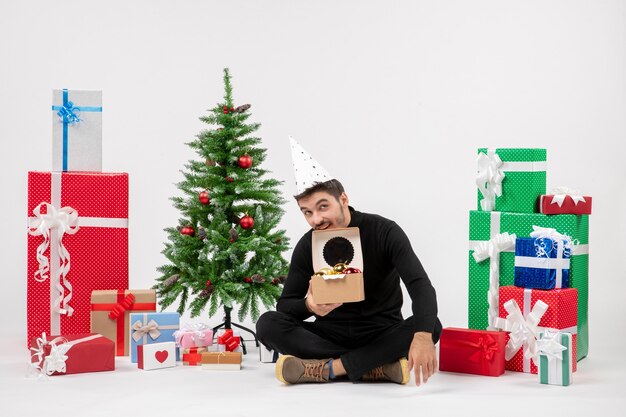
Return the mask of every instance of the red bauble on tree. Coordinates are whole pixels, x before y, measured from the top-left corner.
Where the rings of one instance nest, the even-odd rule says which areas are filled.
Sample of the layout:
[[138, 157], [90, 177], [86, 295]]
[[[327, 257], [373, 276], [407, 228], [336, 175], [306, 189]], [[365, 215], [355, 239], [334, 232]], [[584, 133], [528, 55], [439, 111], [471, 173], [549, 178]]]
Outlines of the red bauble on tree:
[[240, 219], [239, 224], [243, 229], [251, 229], [254, 225], [254, 219], [250, 216], [246, 214], [245, 216]]
[[193, 237], [195, 235], [195, 231], [193, 227], [190, 225], [186, 225], [188, 226], [184, 226], [180, 231], [181, 234], [191, 236]]
[[227, 181], [230, 183], [231, 183], [235, 180], [232, 177], [226, 176], [225, 179]]
[[210, 200], [209, 195], [207, 191], [203, 191], [201, 192], [200, 192], [198, 197], [200, 202], [205, 205], [210, 203]]
[[246, 154], [243, 155], [239, 157], [238, 162], [239, 167], [243, 168], [244, 169], [248, 169], [252, 166], [253, 160], [253, 158], [246, 153]]
[[245, 280], [246, 283], [251, 283], [252, 281], [253, 280], [249, 277], [246, 277]]

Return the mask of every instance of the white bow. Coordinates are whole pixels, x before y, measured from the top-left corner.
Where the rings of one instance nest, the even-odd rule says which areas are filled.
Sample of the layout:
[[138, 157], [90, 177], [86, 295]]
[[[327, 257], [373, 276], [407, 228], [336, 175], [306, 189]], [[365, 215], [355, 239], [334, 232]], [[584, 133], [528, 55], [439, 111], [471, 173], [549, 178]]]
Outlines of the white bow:
[[[56, 372], [61, 373], [66, 373], [66, 361], [68, 357], [66, 354], [72, 345], [68, 343], [66, 339], [62, 337], [58, 337], [49, 342], [48, 343], [46, 335], [44, 332], [41, 337], [37, 339], [37, 348], [30, 348], [33, 352], [32, 357], [37, 357], [37, 361], [31, 363], [32, 366], [43, 374], [49, 376]], [[50, 352], [46, 357], [44, 349], [46, 345], [50, 345]]]
[[[66, 277], [70, 269], [70, 255], [63, 243], [63, 238], [64, 234], [74, 234], [79, 230], [78, 221], [78, 212], [71, 207], [64, 207], [57, 209], [52, 205], [48, 203], [42, 202], [33, 210], [35, 217], [29, 221], [29, 234], [33, 236], [43, 236], [44, 240], [37, 249], [37, 259], [39, 263], [39, 268], [34, 274], [34, 279], [39, 282], [43, 282], [47, 279], [50, 268], [48, 259], [44, 254], [50, 244], [51, 229], [56, 229], [58, 235], [57, 240], [58, 250], [60, 261], [60, 275], [63, 279], [58, 281], [55, 285], [59, 295], [54, 302], [54, 309], [61, 314], [73, 315], [73, 308], [68, 304], [72, 297], [72, 287]], [[46, 214], [41, 214], [41, 210], [42, 206], [46, 207]], [[64, 293], [66, 287], [68, 291], [68, 295], [64, 299]]]
[[476, 182], [477, 186], [484, 198], [481, 201], [481, 207], [483, 211], [493, 211], [495, 208], [495, 198], [502, 195], [502, 182], [505, 176], [504, 172], [500, 169], [503, 163], [497, 153], [493, 149], [489, 149], [486, 153], [479, 153], [477, 160], [478, 170], [476, 178]]
[[567, 349], [566, 347], [559, 343], [561, 337], [561, 333], [555, 331], [547, 330], [541, 334], [541, 338], [537, 342], [536, 346], [537, 350], [537, 355], [545, 355], [549, 358], [557, 359], [561, 359], [563, 351]]
[[550, 192], [553, 196], [552, 201], [551, 199], [551, 204], [557, 204], [560, 208], [567, 196], [570, 196], [574, 202], [575, 206], [580, 202], [587, 202], [578, 190], [574, 190], [564, 186], [560, 186], [555, 188]]
[[142, 325], [142, 321], [136, 321], [132, 326], [133, 333], [132, 334], [133, 339], [137, 342], [141, 339], [144, 335], [149, 334], [152, 340], [156, 340], [160, 335], [160, 331], [158, 330], [159, 326], [157, 322], [153, 320], [150, 320], [147, 325]]
[[481, 262], [490, 257], [490, 268], [489, 275], [490, 285], [488, 293], [488, 302], [489, 306], [488, 313], [488, 323], [491, 329], [495, 325], [495, 321], [498, 316], [499, 296], [499, 283], [500, 273], [499, 269], [500, 261], [500, 252], [510, 249], [515, 247], [516, 235], [505, 232], [497, 235], [488, 241], [482, 241], [474, 251], [473, 256], [476, 262]]
[[512, 298], [503, 305], [508, 314], [506, 318], [497, 318], [496, 323], [497, 328], [510, 332], [510, 338], [505, 350], [505, 358], [507, 361], [511, 359], [523, 345], [526, 345], [524, 352], [524, 357], [531, 358], [535, 361], [537, 356], [536, 351], [536, 344], [538, 333], [538, 325], [542, 317], [548, 309], [548, 305], [541, 300], [537, 301], [525, 319], [516, 301]]

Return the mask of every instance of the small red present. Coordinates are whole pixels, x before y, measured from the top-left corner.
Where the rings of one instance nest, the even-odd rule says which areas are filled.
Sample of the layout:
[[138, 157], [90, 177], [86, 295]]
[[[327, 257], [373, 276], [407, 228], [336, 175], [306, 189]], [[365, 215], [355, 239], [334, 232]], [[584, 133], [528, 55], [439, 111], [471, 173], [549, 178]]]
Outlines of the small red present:
[[539, 205], [539, 211], [543, 214], [574, 214], [576, 215], [591, 214], [592, 202], [592, 197], [588, 196], [583, 196], [577, 192], [564, 187], [560, 187], [552, 191], [552, 194], [540, 196]]
[[66, 374], [72, 374], [103, 371], [110, 371], [115, 369], [115, 343], [99, 334], [81, 334], [58, 336], [52, 336], [48, 339], [44, 332], [41, 337], [31, 339], [31, 364], [40, 374], [48, 376]]
[[576, 339], [578, 316], [578, 290], [574, 288], [544, 290], [530, 289], [512, 286], [502, 286], [499, 290], [499, 317], [496, 321], [496, 327], [509, 332], [505, 354], [507, 370], [537, 374], [538, 370], [535, 362], [538, 358], [536, 343], [540, 333], [548, 329], [571, 333], [573, 341], [572, 356], [573, 371], [576, 371]]
[[439, 370], [443, 371], [465, 373], [490, 376], [499, 376], [505, 372], [505, 349], [507, 333], [500, 331], [489, 331], [454, 328], [443, 328], [440, 340]]

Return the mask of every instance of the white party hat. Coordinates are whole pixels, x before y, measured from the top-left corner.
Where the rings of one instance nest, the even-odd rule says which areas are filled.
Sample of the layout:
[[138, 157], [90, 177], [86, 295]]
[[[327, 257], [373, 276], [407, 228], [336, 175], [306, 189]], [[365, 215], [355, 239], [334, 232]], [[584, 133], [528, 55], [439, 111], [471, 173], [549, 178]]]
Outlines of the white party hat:
[[297, 193], [300, 194], [318, 182], [325, 182], [333, 179], [327, 171], [296, 141], [290, 136], [289, 136], [291, 147], [293, 165], [296, 182]]

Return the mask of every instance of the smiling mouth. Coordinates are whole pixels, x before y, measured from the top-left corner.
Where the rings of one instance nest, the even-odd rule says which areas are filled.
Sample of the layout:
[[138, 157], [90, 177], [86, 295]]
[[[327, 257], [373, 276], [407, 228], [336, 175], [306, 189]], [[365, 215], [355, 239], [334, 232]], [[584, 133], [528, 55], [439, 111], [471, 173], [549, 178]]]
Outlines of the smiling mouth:
[[328, 223], [324, 224], [316, 228], [318, 230], [325, 230], [331, 226], [329, 225], [331, 224]]

